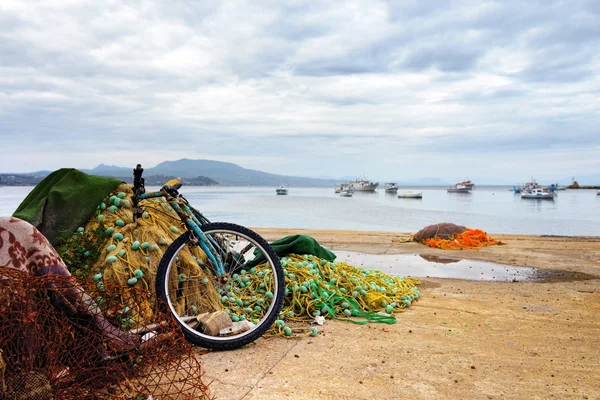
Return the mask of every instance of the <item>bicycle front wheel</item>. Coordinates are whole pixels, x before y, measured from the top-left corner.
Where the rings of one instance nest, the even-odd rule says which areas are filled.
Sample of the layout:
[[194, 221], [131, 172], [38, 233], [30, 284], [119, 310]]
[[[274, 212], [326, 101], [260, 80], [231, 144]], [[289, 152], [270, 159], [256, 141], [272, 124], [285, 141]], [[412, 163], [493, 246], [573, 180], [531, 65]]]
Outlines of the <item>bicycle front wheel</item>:
[[217, 350], [226, 350], [238, 348], [252, 342], [262, 335], [273, 325], [281, 309], [285, 288], [283, 271], [278, 257], [266, 241], [256, 233], [244, 227], [229, 223], [210, 223], [200, 227], [223, 262], [225, 273], [220, 275], [211, 261], [202, 251], [190, 232], [184, 233], [170, 245], [161, 260], [157, 274], [156, 291], [162, 310], [173, 315], [182, 329], [187, 340], [196, 345]]

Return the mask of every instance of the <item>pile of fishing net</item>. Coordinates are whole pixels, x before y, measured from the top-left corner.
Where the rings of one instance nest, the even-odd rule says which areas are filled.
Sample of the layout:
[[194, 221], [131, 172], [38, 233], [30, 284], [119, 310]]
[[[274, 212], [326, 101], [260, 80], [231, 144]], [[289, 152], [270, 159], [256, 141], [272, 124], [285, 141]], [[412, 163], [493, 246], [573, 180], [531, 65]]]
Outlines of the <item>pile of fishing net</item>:
[[[123, 183], [97, 206], [95, 214], [85, 225], [63, 241], [58, 250], [70, 271], [82, 281], [94, 280], [100, 292], [107, 285], [126, 286], [145, 289], [154, 295], [157, 268], [166, 249], [185, 229], [176, 213], [162, 197], [145, 201], [142, 219], [133, 220], [132, 199], [132, 186]], [[325, 251], [317, 244], [309, 251], [327, 258], [320, 258], [310, 254], [296, 255], [288, 253], [281, 261], [285, 271], [286, 291], [283, 310], [273, 331], [287, 333], [285, 321], [313, 321], [317, 315], [362, 323], [366, 321], [394, 323], [395, 319], [391, 314], [406, 307], [419, 296], [416, 279], [389, 276], [377, 271], [370, 271], [334, 261], [335, 255]], [[182, 298], [197, 299], [198, 303], [184, 306], [198, 313], [225, 310], [233, 321], [257, 318], [266, 308], [273, 287], [264, 264], [240, 271], [224, 289], [215, 290], [200, 267], [208, 259], [199, 247], [187, 248], [179, 254], [178, 270], [184, 277], [193, 277], [199, 279], [187, 279], [184, 291], [195, 292], [193, 296], [185, 294]], [[143, 325], [153, 318], [155, 304], [145, 299], [131, 300], [125, 293], [121, 299], [123, 309], [136, 310], [137, 318], [119, 318], [122, 329], [131, 329]], [[104, 302], [101, 294], [95, 299], [102, 309]]]
[[[417, 279], [391, 276], [379, 271], [359, 268], [344, 263], [317, 257], [309, 254], [300, 255], [290, 254], [281, 258], [281, 263], [284, 271], [286, 288], [283, 307], [279, 317], [270, 333], [277, 335], [291, 336], [294, 330], [315, 336], [318, 332], [317, 327], [311, 327], [308, 331], [305, 326], [294, 328], [289, 323], [296, 322], [311, 322], [317, 317], [332, 318], [362, 324], [373, 322], [393, 324], [397, 321], [393, 314], [402, 311], [420, 296]], [[223, 293], [221, 298], [225, 312], [231, 315], [234, 321], [246, 318], [264, 303], [260, 295], [265, 285], [265, 278], [260, 265], [234, 275], [227, 293]]]
[[501, 244], [503, 243], [496, 240], [487, 235], [487, 233], [479, 229], [472, 229], [450, 223], [441, 223], [439, 224], [429, 225], [413, 235], [413, 240], [420, 242], [430, 247], [448, 250], [475, 250], [487, 246]]
[[[83, 317], [73, 318], [50, 301], [51, 290], [57, 293], [69, 290], [74, 284], [74, 277], [52, 275], [35, 277], [11, 268], [0, 268], [0, 399], [202, 399], [209, 398], [207, 385], [202, 382], [202, 369], [192, 347], [184, 338], [175, 322], [166, 315], [155, 313], [154, 324], [139, 328], [139, 334], [148, 332], [141, 347], [121, 355], [112, 353], [113, 358], [107, 358], [107, 347], [99, 329]], [[136, 318], [136, 310], [123, 310], [120, 304], [122, 296], [126, 296], [136, 302], [152, 295], [147, 291], [106, 285], [101, 294], [105, 301], [105, 310], [122, 318]], [[93, 286], [84, 288], [91, 296], [99, 295], [100, 290]], [[155, 336], [153, 331], [160, 322], [160, 334]]]
[[[159, 263], [168, 247], [185, 229], [176, 213], [163, 197], [144, 201], [142, 217], [134, 221], [132, 203], [132, 185], [121, 184], [96, 207], [96, 211], [85, 226], [79, 227], [75, 233], [66, 236], [57, 249], [71, 273], [83, 282], [93, 280], [100, 293], [96, 301], [102, 309], [105, 301], [102, 296], [103, 288], [107, 286], [118, 286], [147, 290], [155, 297], [155, 282]], [[194, 300], [195, 304], [187, 304], [187, 308], [192, 307], [199, 313], [214, 311], [219, 308], [219, 297], [200, 266], [207, 261], [207, 257], [199, 247], [187, 247], [177, 256], [179, 278], [186, 281], [181, 297]], [[121, 299], [122, 307], [136, 311], [137, 318], [119, 319], [121, 328], [127, 330], [144, 325], [154, 318], [156, 303], [144, 298], [133, 301], [125, 291]], [[191, 276], [198, 279], [185, 279]]]
[[[281, 259], [286, 283], [284, 306], [280, 318], [276, 323], [275, 330], [289, 337], [292, 329], [285, 325], [287, 321], [311, 321], [320, 316], [338, 319], [358, 324], [364, 324], [369, 322], [396, 323], [396, 318], [392, 315], [410, 306], [412, 302], [421, 297], [417, 286], [420, 282], [416, 278], [395, 277], [376, 270], [363, 269], [341, 262], [332, 262], [309, 255], [290, 255]], [[312, 327], [309, 332], [314, 336], [317, 332], [316, 327]]]

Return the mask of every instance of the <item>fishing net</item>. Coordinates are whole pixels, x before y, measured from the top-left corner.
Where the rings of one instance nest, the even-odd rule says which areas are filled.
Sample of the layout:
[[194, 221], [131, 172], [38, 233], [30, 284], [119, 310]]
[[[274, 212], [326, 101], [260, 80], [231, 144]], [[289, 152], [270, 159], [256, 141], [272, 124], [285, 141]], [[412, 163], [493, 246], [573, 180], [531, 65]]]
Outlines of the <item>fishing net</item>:
[[[283, 307], [279, 318], [268, 334], [274, 335], [291, 336], [295, 330], [299, 335], [309, 334], [314, 336], [319, 332], [315, 326], [309, 329], [302, 323], [311, 322], [317, 317], [332, 318], [360, 324], [375, 322], [392, 324], [397, 322], [393, 313], [402, 311], [421, 295], [418, 289], [419, 280], [414, 278], [394, 277], [379, 271], [358, 268], [342, 262], [330, 261], [308, 254], [301, 255], [291, 254], [280, 259], [284, 271], [286, 287]], [[245, 318], [261, 309], [264, 300], [260, 297], [269, 278], [263, 275], [265, 266], [260, 265], [243, 271], [231, 280], [229, 292], [221, 298], [225, 310], [235, 322], [240, 318]]]
[[[52, 291], [59, 292], [69, 290], [74, 284], [74, 278], [54, 275], [34, 277], [14, 269], [0, 268], [0, 398], [11, 399], [201, 399], [208, 398], [206, 385], [202, 384], [202, 372], [200, 363], [195, 357], [191, 346], [186, 342], [175, 323], [167, 316], [155, 312], [152, 324], [138, 328], [140, 335], [148, 330], [141, 348], [125, 353], [115, 353], [110, 351], [101, 333], [89, 319], [68, 317], [66, 313], [49, 300]], [[92, 296], [102, 296], [105, 300], [105, 310], [116, 319], [136, 318], [137, 310], [121, 308], [120, 303], [125, 291], [128, 298], [138, 302], [152, 296], [148, 291], [108, 285], [102, 290], [92, 286], [85, 289]]]
[[427, 226], [411, 236], [413, 240], [418, 242], [422, 242], [425, 240], [435, 238], [447, 239], [451, 239], [455, 235], [463, 233], [467, 228], [463, 226], [458, 225], [451, 223], [440, 223]]
[[[132, 185], [122, 184], [98, 205], [94, 216], [78, 232], [67, 237], [58, 249], [65, 263], [72, 273], [83, 281], [93, 279], [100, 290], [108, 285], [115, 285], [146, 289], [154, 295], [156, 274], [159, 263], [169, 244], [177, 238], [185, 228], [171, 206], [162, 198], [144, 201], [142, 218], [133, 221], [132, 196]], [[286, 289], [283, 310], [271, 333], [285, 333], [282, 321], [312, 321], [318, 315], [361, 323], [372, 322], [396, 323], [391, 314], [406, 307], [419, 296], [416, 279], [389, 276], [378, 271], [371, 271], [332, 261], [335, 255], [323, 249], [319, 254], [328, 259], [307, 255], [289, 255], [281, 260], [285, 273]], [[178, 255], [178, 278], [169, 280], [175, 285], [184, 281], [182, 302], [176, 305], [179, 315], [192, 315], [222, 310], [229, 315], [233, 322], [259, 319], [267, 309], [273, 296], [273, 282], [265, 263], [248, 262], [247, 268], [234, 275], [226, 287], [215, 289], [201, 268], [207, 258], [200, 248], [186, 248]], [[121, 307], [137, 311], [135, 316], [122, 319], [121, 328], [126, 330], [142, 326], [152, 320], [155, 305], [147, 299], [131, 300], [125, 290], [120, 299]], [[288, 248], [300, 241], [296, 235], [278, 241], [276, 246]], [[313, 238], [309, 249], [322, 249]], [[101, 294], [97, 300], [102, 309], [105, 303]]]
[[504, 244], [488, 236], [486, 232], [478, 229], [472, 229], [451, 223], [440, 223], [427, 226], [409, 237], [408, 241], [416, 241], [432, 247], [447, 250], [476, 250], [486, 246]]
[[476, 250], [486, 246], [501, 244], [503, 243], [488, 236], [486, 232], [478, 229], [471, 229], [467, 228], [463, 233], [455, 234], [450, 239], [444, 239], [439, 237], [435, 237], [421, 241], [428, 246], [433, 248], [437, 248], [447, 250]]
[[[159, 263], [168, 247], [185, 229], [181, 221], [171, 206], [162, 197], [143, 201], [143, 216], [134, 221], [132, 203], [132, 185], [122, 184], [96, 207], [96, 212], [84, 227], [80, 227], [75, 234], [66, 235], [57, 249], [71, 273], [82, 281], [93, 280], [99, 290], [110, 285], [148, 290], [155, 297], [155, 282]], [[169, 281], [174, 285], [184, 282], [181, 289], [180, 303], [175, 305], [183, 316], [183, 308], [192, 309], [198, 313], [210, 312], [220, 309], [218, 294], [212, 284], [201, 267], [208, 259], [199, 247], [186, 246], [176, 259], [177, 267], [172, 269], [175, 276]], [[153, 319], [156, 306], [150, 299], [131, 299], [125, 289], [120, 300], [122, 306], [136, 311], [136, 317], [127, 319], [121, 323], [121, 328], [126, 330], [143, 326]], [[102, 296], [97, 301], [102, 309], [104, 302]]]

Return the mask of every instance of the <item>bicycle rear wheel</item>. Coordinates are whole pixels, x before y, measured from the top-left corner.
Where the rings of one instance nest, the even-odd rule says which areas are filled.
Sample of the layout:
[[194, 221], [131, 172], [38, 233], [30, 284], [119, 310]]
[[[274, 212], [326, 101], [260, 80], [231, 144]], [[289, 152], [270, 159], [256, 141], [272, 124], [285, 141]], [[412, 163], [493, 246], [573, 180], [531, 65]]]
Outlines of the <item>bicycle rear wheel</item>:
[[[283, 271], [278, 257], [265, 240], [256, 233], [244, 227], [228, 223], [208, 223], [201, 228], [222, 259], [226, 274], [218, 277], [215, 267], [200, 249], [190, 232], [184, 233], [170, 245], [160, 262], [157, 274], [156, 289], [161, 309], [174, 316], [188, 341], [196, 345], [217, 350], [235, 349], [254, 341], [270, 328], [278, 316], [282, 305], [285, 287]], [[190, 260], [190, 254], [195, 254], [196, 266], [184, 265], [184, 260]]]

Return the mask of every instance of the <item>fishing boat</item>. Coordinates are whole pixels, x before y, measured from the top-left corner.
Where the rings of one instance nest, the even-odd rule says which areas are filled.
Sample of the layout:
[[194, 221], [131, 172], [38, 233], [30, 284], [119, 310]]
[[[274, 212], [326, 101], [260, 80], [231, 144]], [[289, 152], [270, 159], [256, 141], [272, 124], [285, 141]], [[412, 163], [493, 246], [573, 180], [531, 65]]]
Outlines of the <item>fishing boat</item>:
[[353, 193], [354, 191], [354, 187], [350, 184], [342, 184], [337, 188], [335, 189], [335, 193], [340, 193], [346, 191]]
[[286, 195], [288, 194], [288, 190], [283, 184], [276, 189], [276, 194], [279, 195]]
[[388, 193], [397, 193], [397, 192], [399, 188], [394, 182], [387, 182], [389, 183], [385, 183], [385, 192]]
[[459, 183], [458, 183], [453, 186], [448, 188], [447, 187], [447, 192], [450, 193], [470, 193], [470, 189], [466, 186]]
[[524, 191], [526, 191], [540, 187], [536, 180], [532, 178], [531, 181], [517, 186], [518, 185], [513, 186], [514, 193], [520, 193]]
[[378, 182], [372, 182], [365, 179], [364, 178], [360, 179], [356, 178], [358, 179], [349, 183], [353, 187], [355, 191], [374, 192], [377, 188], [379, 184]]
[[457, 184], [462, 185], [466, 187], [470, 190], [472, 190], [475, 185], [471, 180], [468, 179]]
[[409, 192], [404, 192], [398, 195], [398, 198], [405, 198], [418, 199], [422, 199], [422, 192], [418, 192], [408, 191]]
[[537, 187], [539, 188], [535, 188], [528, 190], [526, 190], [521, 193], [521, 198], [524, 199], [546, 199], [553, 200], [557, 194], [553, 191]]

